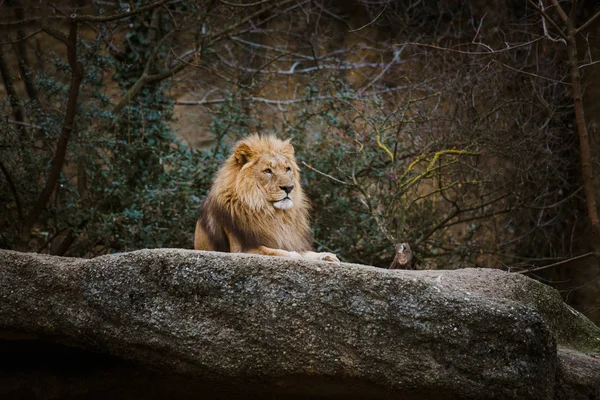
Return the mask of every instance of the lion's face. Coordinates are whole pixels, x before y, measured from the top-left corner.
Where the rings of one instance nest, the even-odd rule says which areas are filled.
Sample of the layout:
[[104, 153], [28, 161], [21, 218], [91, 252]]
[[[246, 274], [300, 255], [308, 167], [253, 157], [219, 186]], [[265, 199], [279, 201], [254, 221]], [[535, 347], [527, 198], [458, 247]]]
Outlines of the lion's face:
[[279, 210], [289, 210], [303, 201], [303, 194], [299, 184], [299, 170], [295, 160], [293, 146], [288, 141], [282, 141], [273, 137], [252, 136], [238, 143], [232, 158], [239, 170], [235, 178], [238, 198], [243, 199], [250, 210], [259, 210], [269, 206]]
[[288, 158], [281, 154], [262, 154], [254, 163], [252, 167], [253, 178], [262, 188], [268, 201], [276, 208], [282, 210], [288, 210], [294, 206], [294, 193], [297, 189], [294, 177], [294, 172], [295, 165]]

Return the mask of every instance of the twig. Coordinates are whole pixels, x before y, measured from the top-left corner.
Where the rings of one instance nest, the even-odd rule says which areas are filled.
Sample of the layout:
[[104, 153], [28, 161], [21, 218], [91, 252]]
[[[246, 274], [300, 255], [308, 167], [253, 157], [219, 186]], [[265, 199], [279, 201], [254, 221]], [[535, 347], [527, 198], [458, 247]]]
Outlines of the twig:
[[[529, 4], [533, 7], [541, 14], [543, 19], [548, 22], [552, 24], [562, 38], [566, 41], [567, 37], [566, 35], [559, 26], [555, 23], [553, 19], [548, 16], [544, 9], [543, 9], [537, 5], [531, 0], [527, 0]], [[548, 36], [548, 38], [553, 39]], [[547, 31], [544, 32], [547, 33]]]
[[510, 66], [501, 62], [497, 60], [492, 60], [495, 62], [513, 71], [518, 73], [528, 75], [537, 78], [545, 80], [547, 80], [554, 83], [567, 85], [571, 85], [570, 83], [566, 82], [560, 81], [542, 76], [537, 74], [523, 71]]
[[507, 42], [506, 48], [498, 50], [494, 50], [482, 52], [468, 51], [458, 50], [450, 48], [427, 44], [423, 43], [413, 42], [407, 42], [396, 44], [396, 46], [413, 45], [417, 46], [430, 48], [438, 50], [447, 51], [461, 54], [472, 55], [489, 55], [498, 54], [514, 50], [515, 48], [525, 47], [544, 39], [544, 37], [539, 37], [541, 38], [534, 39], [530, 41], [510, 46]]
[[589, 19], [583, 25], [578, 28], [577, 27], [576, 33], [580, 33], [588, 27], [599, 18], [600, 18], [600, 12], [599, 10], [596, 14]]
[[28, 35], [22, 37], [16, 38], [18, 39], [8, 41], [0, 42], [0, 45], [15, 44], [21, 42], [30, 38], [44, 31], [42, 30], [44, 29], [40, 29], [38, 30], [37, 30]]
[[590, 66], [600, 63], [600, 61], [592, 61], [592, 62], [584, 64], [579, 65], [578, 67], [579, 69]]
[[[139, 92], [146, 84], [162, 81], [175, 75], [187, 67], [189, 63], [180, 61], [178, 64], [164, 72], [150, 75], [145, 71], [142, 75], [127, 92], [113, 109], [113, 114], [119, 114], [122, 110]], [[262, 8], [258, 11], [251, 14], [239, 22], [228, 27], [219, 33], [214, 35], [209, 39], [206, 47], [210, 47], [227, 35], [233, 30], [246, 23], [256, 17], [275, 7], [284, 5], [297, 0], [285, 0], [281, 2], [273, 4], [271, 6]], [[196, 54], [202, 50], [197, 48], [195, 51], [189, 52], [182, 59]], [[271, 17], [259, 22], [257, 25], [261, 25], [276, 16]], [[149, 64], [145, 67], [149, 68]]]
[[[167, 3], [173, 0], [160, 0], [142, 7], [137, 8], [134, 10], [116, 14], [104, 16], [86, 15], [78, 15], [74, 14], [68, 18], [75, 22], [109, 22], [123, 19], [132, 16], [134, 16], [143, 12], [148, 11]], [[175, 1], [179, 3], [179, 0]]]
[[558, 262], [555, 263], [529, 269], [520, 271], [514, 271], [514, 273], [524, 274], [533, 272], [550, 268], [568, 263], [574, 261], [585, 258], [590, 256], [594, 256], [594, 252], [590, 252], [582, 255], [578, 256]]
[[315, 168], [303, 161], [302, 160], [302, 165], [303, 165], [313, 171], [330, 179], [338, 183], [348, 186], [352, 186], [352, 184], [343, 181], [338, 179]]
[[400, 64], [399, 59], [404, 49], [404, 46], [399, 49], [394, 49], [394, 53], [393, 58], [388, 64], [383, 67], [379, 74], [374, 77], [369, 83], [359, 90], [361, 92], [367, 89], [377, 82], [389, 69], [393, 64]]
[[21, 126], [38, 129], [40, 130], [44, 130], [47, 128], [42, 127], [42, 126], [24, 122], [12, 120], [6, 120], [7, 123]]
[[246, 4], [235, 3], [231, 3], [227, 1], [223, 0], [218, 0], [222, 3], [233, 7], [250, 7], [263, 4], [272, 0], [262, 0], [257, 2]]
[[[258, 102], [275, 105], [287, 105], [299, 103], [310, 102], [317, 100], [330, 100], [343, 97], [340, 93], [335, 95], [329, 95], [295, 99], [270, 99], [261, 97], [253, 96], [244, 99], [245, 101]], [[182, 105], [187, 106], [198, 105], [221, 104], [229, 100], [225, 98], [206, 99], [206, 94], [202, 100], [179, 100], [175, 101], [175, 105]], [[358, 100], [377, 95], [394, 92], [405, 89], [405, 86], [400, 86], [398, 87], [388, 88], [359, 94], [356, 96], [352, 96], [352, 99]]]
[[58, 40], [62, 42], [63, 44], [68, 45], [68, 37], [66, 36], [61, 32], [53, 28], [47, 26], [43, 26], [42, 31], [48, 34]]
[[[236, 23], [229, 26], [219, 33], [211, 37], [211, 39], [208, 44], [208, 47], [210, 47], [217, 42], [234, 30], [246, 23], [250, 21], [254, 18], [259, 16], [263, 14], [267, 11], [278, 6], [281, 7], [297, 0], [284, 0], [280, 2], [273, 4], [268, 7], [262, 8], [256, 12], [249, 15], [240, 21]], [[262, 25], [277, 16], [277, 14], [273, 14], [273, 15], [260, 22], [255, 25], [256, 26]]]
[[[395, 60], [387, 64], [383, 63], [372, 63], [368, 62], [358, 63], [330, 64], [324, 64], [317, 66], [302, 68], [297, 68], [300, 62], [296, 61], [288, 70], [262, 70], [258, 68], [238, 67], [233, 63], [221, 57], [220, 58], [222, 62], [229, 67], [237, 69], [246, 72], [269, 74], [287, 75], [300, 74], [306, 74], [325, 69], [338, 71], [345, 70], [351, 70], [365, 68], [380, 68], [384, 69], [383, 73], [385, 73], [389, 67], [393, 64]], [[397, 65], [403, 62], [397, 61]]]
[[386, 9], [389, 4], [389, 0], [387, 1], [385, 5], [381, 11], [373, 20], [361, 27], [356, 29], [352, 29], [347, 32], [351, 32], [350, 33], [359, 31], [372, 24], [381, 16]]

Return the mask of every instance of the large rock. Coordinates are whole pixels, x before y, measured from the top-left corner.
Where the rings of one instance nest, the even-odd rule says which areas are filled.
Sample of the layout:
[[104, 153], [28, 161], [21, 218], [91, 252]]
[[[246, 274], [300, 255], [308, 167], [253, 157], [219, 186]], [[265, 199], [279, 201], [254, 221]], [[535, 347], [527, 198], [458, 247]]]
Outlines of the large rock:
[[493, 270], [472, 269], [452, 271], [389, 271], [366, 266], [301, 261], [272, 257], [161, 249], [104, 256], [89, 260], [0, 251], [0, 398], [176, 398], [231, 399], [235, 398], [504, 399], [600, 399], [600, 361], [593, 356], [600, 353], [600, 329], [564, 304], [554, 290], [525, 277]]

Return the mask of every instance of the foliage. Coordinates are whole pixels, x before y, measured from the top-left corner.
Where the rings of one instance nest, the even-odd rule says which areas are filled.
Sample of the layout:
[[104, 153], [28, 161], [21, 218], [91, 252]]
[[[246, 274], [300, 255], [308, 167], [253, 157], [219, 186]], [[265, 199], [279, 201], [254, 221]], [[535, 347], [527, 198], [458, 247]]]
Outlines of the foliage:
[[[75, 138], [69, 142], [65, 166], [51, 201], [37, 222], [32, 239], [23, 245], [29, 250], [83, 256], [148, 247], [191, 247], [193, 228], [200, 202], [196, 187], [198, 166], [208, 155], [191, 149], [178, 139], [168, 124], [172, 116], [173, 103], [165, 94], [168, 84], [163, 81], [145, 87], [119, 115], [109, 112], [110, 100], [106, 94], [108, 81], [116, 82], [124, 94], [143, 73], [143, 66], [152, 52], [149, 36], [157, 34], [148, 28], [152, 12], [134, 20], [127, 37], [128, 47], [120, 59], [102, 53], [103, 38], [99, 35], [91, 39], [80, 39], [78, 46], [85, 73], [81, 89], [83, 101], [78, 104]], [[16, 248], [19, 242], [19, 217], [17, 208], [31, 209], [47, 170], [64, 116], [64, 108], [52, 113], [43, 112], [40, 104], [31, 101], [22, 103], [28, 114], [42, 126], [34, 135], [24, 136], [12, 125], [4, 122], [1, 149], [5, 166], [12, 176], [19, 202], [5, 202], [6, 216], [0, 238], [0, 248]], [[32, 80], [47, 96], [42, 105], [67, 103], [69, 88], [65, 75], [70, 69], [60, 58], [54, 57], [51, 68], [35, 75]], [[14, 194], [6, 180], [0, 182], [0, 197], [6, 200], [13, 198]], [[174, 29], [167, 18], [163, 19], [163, 30]], [[168, 51], [167, 46], [162, 46], [157, 57]]]
[[[6, 98], [2, 104], [0, 155], [3, 178], [0, 184], [4, 220], [0, 221], [0, 247], [84, 256], [149, 247], [190, 247], [197, 211], [213, 175], [234, 140], [252, 131], [274, 130], [281, 136], [293, 136], [308, 193], [312, 200], [316, 247], [337, 252], [344, 260], [388, 266], [395, 242], [409, 242], [425, 267], [451, 268], [513, 264], [517, 261], [561, 257], [571, 253], [572, 237], [563, 232], [575, 230], [578, 222], [568, 219], [579, 206], [574, 140], [564, 134], [566, 124], [572, 117], [561, 81], [566, 73], [558, 60], [563, 55], [548, 41], [538, 50], [536, 41], [504, 51], [506, 45], [523, 42], [524, 34], [535, 36], [536, 24], [523, 23], [512, 30], [506, 21], [521, 20], [526, 10], [520, 6], [496, 12], [476, 5], [395, 2], [382, 12], [377, 2], [326, 2], [315, 8], [300, 7], [300, 2], [284, 0], [237, 7], [221, 2], [175, 1], [87, 29], [78, 35], [77, 58], [84, 71], [73, 134], [59, 179], [32, 232], [22, 232], [23, 223], [47, 180], [60, 144], [72, 83], [73, 68], [63, 50], [42, 52], [44, 67], [23, 75], [44, 95], [37, 100], [31, 93], [18, 103], [28, 118], [13, 117], [15, 106]], [[210, 124], [197, 128], [214, 140], [203, 150], [190, 149], [171, 128], [175, 85], [170, 79], [185, 68], [193, 69], [187, 93], [200, 92], [199, 106], [209, 107]], [[154, 5], [141, 0], [128, 4], [91, 6], [96, 17]], [[358, 5], [370, 17], [364, 21], [351, 19]], [[340, 22], [362, 26], [353, 37]], [[213, 103], [206, 100], [211, 92], [222, 94]]]

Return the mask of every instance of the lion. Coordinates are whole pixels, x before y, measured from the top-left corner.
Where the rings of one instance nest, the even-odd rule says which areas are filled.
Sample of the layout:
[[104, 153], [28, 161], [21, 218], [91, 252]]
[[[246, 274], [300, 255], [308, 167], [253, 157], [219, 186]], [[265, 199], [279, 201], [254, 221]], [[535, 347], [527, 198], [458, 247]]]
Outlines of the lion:
[[233, 152], [217, 172], [210, 190], [201, 207], [195, 230], [194, 249], [199, 250], [245, 253], [289, 257], [298, 259], [321, 260], [333, 262], [340, 262], [335, 254], [324, 252], [314, 252], [311, 245], [312, 235], [309, 223], [309, 203], [300, 184], [300, 172], [295, 159], [293, 147], [289, 139], [281, 140], [272, 135], [264, 135], [254, 134], [236, 143]]

